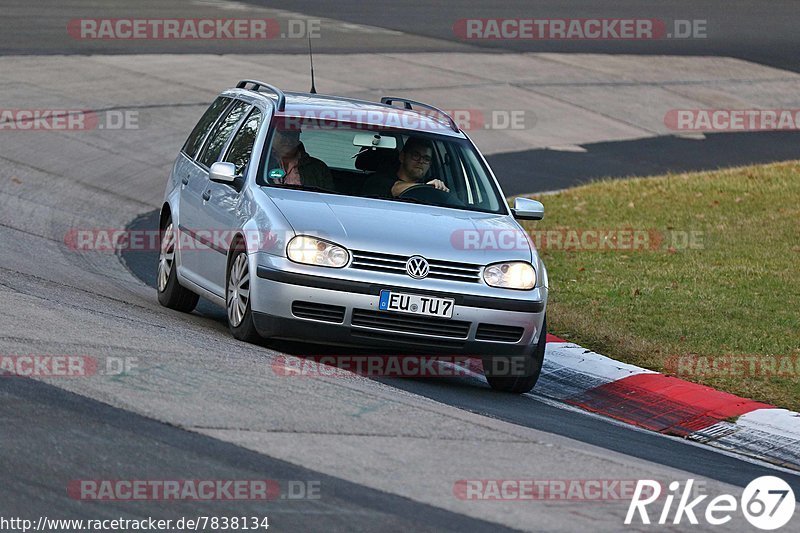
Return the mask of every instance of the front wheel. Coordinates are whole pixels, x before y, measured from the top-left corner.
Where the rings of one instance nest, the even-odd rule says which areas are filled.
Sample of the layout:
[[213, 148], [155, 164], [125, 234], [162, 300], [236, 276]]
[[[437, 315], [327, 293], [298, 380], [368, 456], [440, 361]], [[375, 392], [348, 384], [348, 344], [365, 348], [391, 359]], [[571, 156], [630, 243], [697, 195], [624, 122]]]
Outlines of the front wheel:
[[244, 250], [238, 249], [233, 253], [228, 270], [226, 286], [226, 311], [229, 328], [234, 337], [242, 341], [254, 343], [260, 340], [253, 321], [251, 306], [251, 279], [247, 254]]
[[543, 363], [546, 346], [546, 316], [542, 322], [542, 327], [538, 342], [532, 354], [524, 355], [497, 357], [487, 358], [484, 362], [484, 372], [489, 384], [494, 390], [519, 394], [526, 393], [532, 390], [539, 378]]

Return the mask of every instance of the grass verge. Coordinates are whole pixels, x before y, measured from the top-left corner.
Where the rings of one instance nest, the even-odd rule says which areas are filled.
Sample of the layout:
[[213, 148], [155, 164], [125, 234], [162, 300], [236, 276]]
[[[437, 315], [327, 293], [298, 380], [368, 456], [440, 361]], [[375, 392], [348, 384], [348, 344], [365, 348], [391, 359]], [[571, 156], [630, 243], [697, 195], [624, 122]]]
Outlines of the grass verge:
[[616, 359], [700, 383], [740, 395], [800, 411], [800, 161], [714, 171], [625, 180], [599, 181], [552, 195], [534, 196], [545, 204], [545, 220], [523, 224], [533, 237], [548, 268], [551, 289], [547, 321], [551, 332]]

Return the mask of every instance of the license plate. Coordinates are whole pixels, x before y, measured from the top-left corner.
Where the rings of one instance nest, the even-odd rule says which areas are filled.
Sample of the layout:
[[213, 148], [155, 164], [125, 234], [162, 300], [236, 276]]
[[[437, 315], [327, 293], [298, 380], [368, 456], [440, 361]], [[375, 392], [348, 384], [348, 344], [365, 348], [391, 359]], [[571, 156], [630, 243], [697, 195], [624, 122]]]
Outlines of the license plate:
[[442, 298], [394, 292], [387, 290], [381, 290], [379, 304], [379, 309], [383, 311], [393, 311], [412, 314], [448, 318], [452, 317], [454, 305], [454, 299]]

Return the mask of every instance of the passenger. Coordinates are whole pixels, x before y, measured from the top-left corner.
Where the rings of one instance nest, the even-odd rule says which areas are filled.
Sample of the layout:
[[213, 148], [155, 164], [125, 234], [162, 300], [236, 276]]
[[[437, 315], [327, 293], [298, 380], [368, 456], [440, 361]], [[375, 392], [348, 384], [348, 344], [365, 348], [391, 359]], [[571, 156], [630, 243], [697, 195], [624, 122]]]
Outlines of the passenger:
[[368, 178], [365, 192], [385, 197], [398, 197], [407, 189], [416, 185], [425, 184], [449, 193], [449, 189], [441, 179], [435, 179], [425, 182], [424, 179], [430, 168], [433, 154], [433, 148], [430, 142], [422, 138], [411, 136], [405, 143], [398, 157], [400, 165], [395, 173], [377, 173]]
[[299, 185], [334, 190], [334, 184], [331, 172], [327, 165], [322, 161], [309, 155], [300, 139], [301, 130], [277, 129], [275, 133], [272, 145], [272, 151], [270, 159], [270, 169], [279, 168], [283, 170], [285, 174], [276, 183], [291, 185]]

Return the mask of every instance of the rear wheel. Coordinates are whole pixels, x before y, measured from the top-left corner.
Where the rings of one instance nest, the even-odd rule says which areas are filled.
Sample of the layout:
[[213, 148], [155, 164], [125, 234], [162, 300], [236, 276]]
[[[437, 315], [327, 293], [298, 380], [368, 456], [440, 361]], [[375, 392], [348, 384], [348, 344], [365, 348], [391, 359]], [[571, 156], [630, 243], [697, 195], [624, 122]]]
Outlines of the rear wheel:
[[538, 380], [541, 372], [545, 352], [547, 331], [546, 316], [543, 320], [539, 340], [532, 354], [512, 356], [487, 358], [484, 362], [484, 373], [492, 389], [500, 391], [519, 394], [531, 391]]
[[175, 255], [177, 243], [177, 238], [170, 216], [160, 232], [160, 248], [157, 275], [157, 287], [159, 303], [163, 306], [183, 312], [191, 312], [196, 306], [199, 299], [198, 295], [180, 285], [177, 279], [175, 260]]
[[254, 343], [262, 339], [255, 329], [250, 302], [251, 288], [251, 281], [248, 258], [246, 252], [237, 247], [233, 253], [228, 269], [226, 288], [226, 311], [229, 328], [234, 337], [242, 341]]

